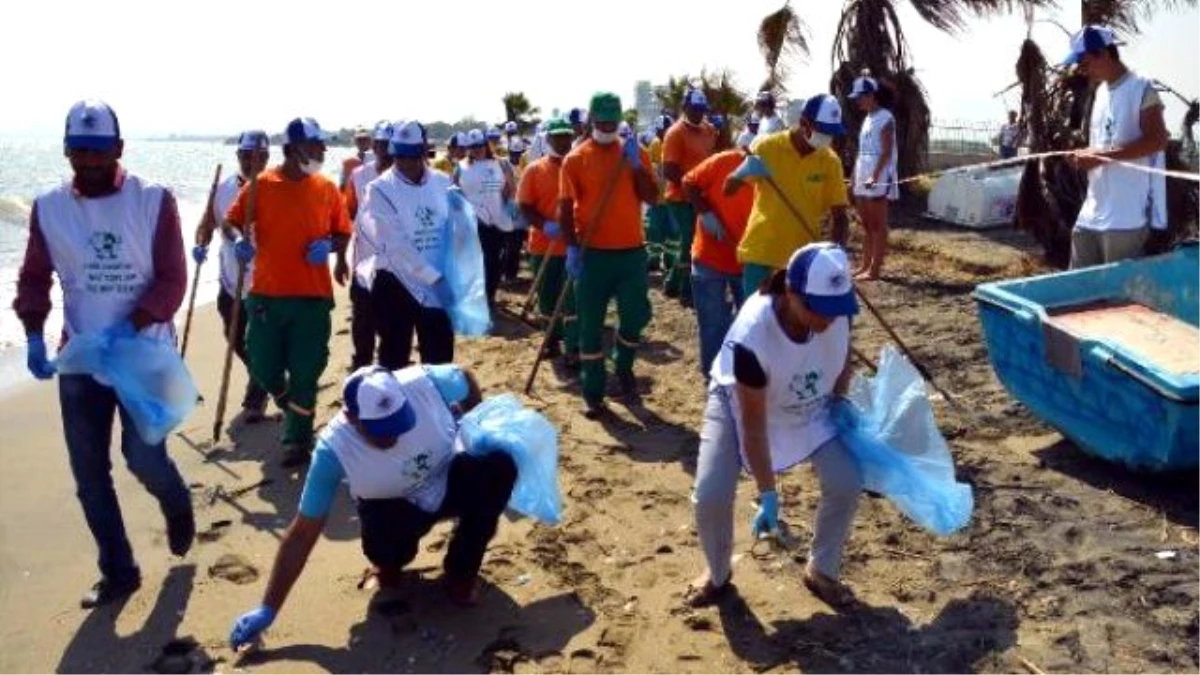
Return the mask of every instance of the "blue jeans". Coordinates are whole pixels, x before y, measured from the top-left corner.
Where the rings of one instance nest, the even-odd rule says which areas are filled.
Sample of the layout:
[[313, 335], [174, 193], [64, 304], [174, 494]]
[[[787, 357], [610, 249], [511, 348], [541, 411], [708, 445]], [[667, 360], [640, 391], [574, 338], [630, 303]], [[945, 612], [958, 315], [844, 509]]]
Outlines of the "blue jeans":
[[700, 355], [700, 366], [702, 374], [707, 375], [737, 312], [744, 300], [741, 275], [727, 274], [693, 261], [692, 272], [693, 303], [699, 325]]
[[113, 389], [101, 384], [89, 375], [64, 375], [59, 377], [60, 404], [65, 437], [77, 492], [86, 520], [99, 549], [99, 566], [102, 576], [116, 582], [130, 581], [140, 575], [127, 538], [111, 475], [110, 445], [115, 412], [121, 413], [121, 449], [129, 469], [158, 501], [164, 516], [168, 518], [188, 513], [192, 508], [188, 489], [175, 465], [167, 456], [165, 442], [150, 446], [142, 441]]

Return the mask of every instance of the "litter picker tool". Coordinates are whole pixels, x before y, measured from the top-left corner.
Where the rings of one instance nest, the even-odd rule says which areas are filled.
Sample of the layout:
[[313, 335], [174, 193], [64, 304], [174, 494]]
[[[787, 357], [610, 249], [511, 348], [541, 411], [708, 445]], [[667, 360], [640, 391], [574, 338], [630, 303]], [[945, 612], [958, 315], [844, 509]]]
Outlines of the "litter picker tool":
[[[185, 358], [188, 346], [196, 298], [202, 263], [197, 263], [192, 282], [181, 347], [181, 358]], [[203, 220], [215, 219], [214, 208], [215, 197], [222, 171], [222, 165], [218, 164], [216, 168], [209, 194]]]
[[[246, 275], [246, 263], [239, 260], [237, 281], [231, 311], [220, 390], [213, 429], [213, 444], [219, 440], [227, 402], [232, 360], [239, 322]], [[242, 235], [248, 240], [252, 239], [256, 206], [257, 188], [257, 175], [250, 177], [245, 212], [245, 230]]]

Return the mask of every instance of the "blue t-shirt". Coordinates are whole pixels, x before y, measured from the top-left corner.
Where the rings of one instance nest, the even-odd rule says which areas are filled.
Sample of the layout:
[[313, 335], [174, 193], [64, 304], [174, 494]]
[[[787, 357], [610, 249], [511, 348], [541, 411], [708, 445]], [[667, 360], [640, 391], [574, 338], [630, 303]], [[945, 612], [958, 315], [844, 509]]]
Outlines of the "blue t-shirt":
[[[334, 451], [320, 440], [315, 448], [307, 474], [299, 505], [299, 515], [312, 519], [323, 519], [328, 513], [332, 505], [338, 487], [345, 478], [345, 471]], [[448, 407], [462, 402], [470, 392], [465, 374], [458, 366], [451, 364], [422, 366]]]

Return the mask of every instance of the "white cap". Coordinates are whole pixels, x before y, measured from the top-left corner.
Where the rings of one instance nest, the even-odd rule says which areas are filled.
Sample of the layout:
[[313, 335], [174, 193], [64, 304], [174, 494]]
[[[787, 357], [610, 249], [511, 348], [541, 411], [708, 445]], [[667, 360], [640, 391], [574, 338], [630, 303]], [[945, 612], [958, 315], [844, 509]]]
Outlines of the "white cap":
[[425, 156], [426, 150], [426, 140], [424, 131], [420, 124], [414, 120], [404, 120], [394, 123], [390, 143], [390, 151], [393, 156], [403, 158], [412, 158]]
[[504, 125], [504, 129], [506, 133], [516, 133], [518, 129], [518, 124], [514, 121], [509, 121]]
[[486, 139], [483, 131], [476, 129], [472, 129], [466, 133], [465, 142], [460, 144], [464, 147], [478, 147], [486, 144]]
[[377, 122], [373, 129], [372, 138], [373, 141], [390, 141], [393, 134], [394, 125], [386, 120], [382, 120]]
[[509, 151], [516, 153], [525, 152], [528, 148], [528, 144], [521, 138], [517, 137], [512, 140], [509, 145]]
[[855, 99], [867, 94], [873, 94], [877, 92], [879, 88], [877, 81], [867, 75], [863, 75], [853, 81], [852, 89], [848, 96], [849, 99]]
[[813, 125], [817, 132], [833, 136], [843, 136], [845, 132], [840, 104], [836, 98], [827, 94], [819, 94], [806, 100], [801, 111], [800, 117], [809, 120]]
[[114, 112], [106, 103], [95, 100], [83, 100], [73, 105], [68, 114], [65, 126], [64, 143], [68, 149], [85, 149], [105, 151], [112, 148], [120, 138], [119, 122]]
[[372, 436], [393, 437], [405, 434], [416, 425], [415, 412], [395, 374], [379, 366], [367, 366], [356, 371], [346, 380], [343, 390], [343, 404], [347, 412], [358, 420], [363, 428]]
[[858, 308], [845, 251], [837, 245], [827, 242], [813, 242], [799, 249], [791, 256], [786, 269], [786, 276], [789, 289], [802, 297], [810, 310], [824, 316], [848, 316], [857, 314]]

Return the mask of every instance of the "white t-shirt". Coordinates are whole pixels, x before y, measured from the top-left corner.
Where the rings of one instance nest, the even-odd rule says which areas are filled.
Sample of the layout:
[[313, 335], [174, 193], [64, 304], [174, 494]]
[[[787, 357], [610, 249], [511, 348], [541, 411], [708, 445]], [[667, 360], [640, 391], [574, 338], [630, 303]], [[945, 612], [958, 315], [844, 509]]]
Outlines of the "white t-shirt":
[[393, 168], [368, 184], [365, 204], [360, 208], [366, 212], [359, 231], [375, 250], [375, 255], [364, 261], [362, 270], [355, 271], [373, 277], [374, 270], [386, 270], [395, 276], [422, 306], [433, 308], [441, 307], [431, 286], [443, 276], [447, 222], [449, 211], [447, 192], [452, 185], [449, 177], [440, 172], [426, 169], [421, 184], [412, 184]]
[[486, 159], [477, 161], [463, 160], [459, 166], [458, 181], [464, 195], [474, 208], [478, 219], [484, 223], [495, 227], [505, 232], [510, 232], [515, 229], [513, 221], [506, 207], [503, 192], [507, 175], [497, 159]]
[[764, 117], [760, 118], [759, 127], [759, 134], [763, 136], [785, 130], [787, 126], [781, 116], [777, 113], [768, 117]]
[[[235, 241], [225, 235], [219, 227], [216, 234], [221, 240], [218, 254], [219, 268], [219, 279], [221, 287], [228, 296], [232, 297], [236, 291], [239, 266], [234, 249]], [[214, 199], [214, 213], [218, 226], [223, 221], [245, 182], [240, 175], [236, 174], [228, 177], [219, 184]], [[253, 261], [246, 264], [246, 272], [243, 284], [243, 298], [248, 294], [252, 284]]]
[[756, 134], [746, 129], [741, 132], [738, 137], [736, 143], [736, 148], [747, 148], [752, 144], [756, 137]]
[[1001, 147], [1008, 148], [1016, 148], [1018, 132], [1018, 125], [1014, 124], [1006, 124], [1001, 127], [999, 138], [999, 143]]
[[[853, 191], [855, 195], [873, 198], [886, 197], [891, 200], [896, 200], [899, 196], [897, 181], [897, 148], [896, 127], [892, 113], [881, 106], [864, 118], [860, 131], [858, 154], [855, 164]], [[871, 188], [866, 188], [866, 182], [874, 175], [874, 171], [883, 151], [883, 131], [890, 126], [892, 128], [893, 141], [890, 154], [876, 184]]]

